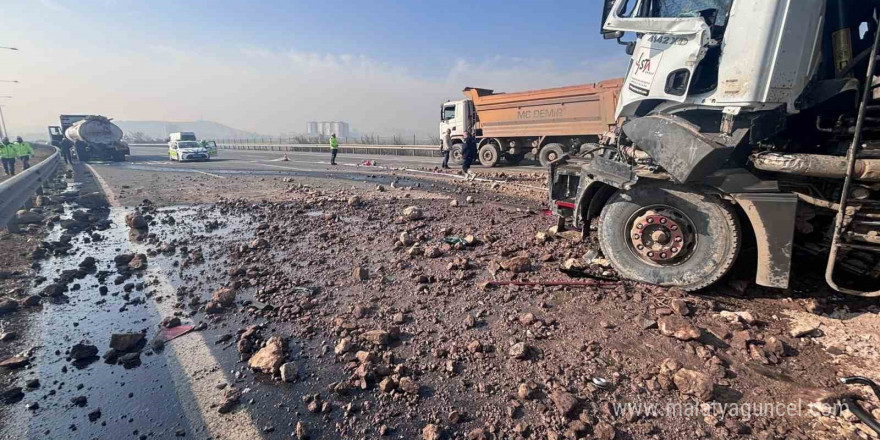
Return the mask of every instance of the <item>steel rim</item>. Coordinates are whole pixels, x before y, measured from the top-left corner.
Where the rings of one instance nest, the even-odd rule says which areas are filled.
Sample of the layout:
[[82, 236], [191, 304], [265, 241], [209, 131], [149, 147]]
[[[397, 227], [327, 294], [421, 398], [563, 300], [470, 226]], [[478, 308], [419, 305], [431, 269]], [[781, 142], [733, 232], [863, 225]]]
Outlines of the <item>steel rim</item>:
[[460, 148], [453, 148], [451, 154], [452, 158], [456, 161], [460, 161], [463, 160], [463, 154]]
[[670, 266], [682, 264], [691, 257], [696, 246], [697, 236], [696, 229], [692, 220], [680, 210], [666, 205], [654, 205], [639, 209], [630, 218], [626, 224], [624, 231], [628, 247], [634, 256], [653, 266]]
[[490, 162], [497, 159], [494, 154], [491, 147], [489, 148], [484, 148], [482, 152], [482, 158], [484, 162]]

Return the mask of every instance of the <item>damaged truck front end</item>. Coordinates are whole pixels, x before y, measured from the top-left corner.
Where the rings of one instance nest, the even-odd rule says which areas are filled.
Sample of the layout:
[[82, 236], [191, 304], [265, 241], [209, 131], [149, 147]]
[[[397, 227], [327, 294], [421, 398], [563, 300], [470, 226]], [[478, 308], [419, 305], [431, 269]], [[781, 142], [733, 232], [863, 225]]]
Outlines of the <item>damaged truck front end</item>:
[[853, 0], [687, 0], [604, 0], [602, 34], [626, 46], [632, 58], [617, 105], [618, 127], [576, 154], [562, 157], [549, 166], [550, 205], [563, 221], [595, 237], [603, 253], [622, 277], [652, 284], [697, 290], [719, 281], [735, 263], [744, 242], [753, 245], [757, 259], [756, 284], [787, 289], [795, 251], [826, 259], [826, 282], [839, 292], [870, 297], [880, 296], [880, 138], [880, 94], [874, 80], [878, 55], [880, 2]]
[[722, 277], [734, 263], [742, 245], [743, 233], [741, 219], [746, 219], [754, 231], [758, 257], [757, 283], [766, 287], [788, 288], [798, 198], [781, 190], [776, 180], [763, 180], [743, 167], [724, 168], [741, 137], [729, 137], [722, 143], [704, 136], [689, 123], [671, 117], [641, 118], [631, 125], [624, 125], [624, 134], [640, 140], [639, 146], [608, 147], [592, 157], [565, 157], [550, 166], [550, 202], [555, 213], [586, 234], [595, 233], [603, 253], [621, 274], [628, 278], [653, 284], [696, 290], [708, 286]]

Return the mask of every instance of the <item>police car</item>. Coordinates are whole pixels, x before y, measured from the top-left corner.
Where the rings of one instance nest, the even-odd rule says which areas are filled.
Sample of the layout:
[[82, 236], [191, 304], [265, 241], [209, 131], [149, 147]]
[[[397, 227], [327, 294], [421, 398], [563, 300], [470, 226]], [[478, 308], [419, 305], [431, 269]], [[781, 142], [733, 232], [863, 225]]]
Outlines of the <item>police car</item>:
[[210, 153], [208, 149], [201, 145], [198, 141], [178, 140], [173, 140], [169, 142], [169, 160], [186, 161], [206, 161], [210, 159]]

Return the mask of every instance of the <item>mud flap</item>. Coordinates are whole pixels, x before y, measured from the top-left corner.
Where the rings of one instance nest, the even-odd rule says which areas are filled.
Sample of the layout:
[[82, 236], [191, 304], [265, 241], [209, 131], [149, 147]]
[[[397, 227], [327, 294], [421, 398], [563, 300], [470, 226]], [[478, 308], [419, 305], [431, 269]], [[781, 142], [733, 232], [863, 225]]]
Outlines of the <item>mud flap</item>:
[[721, 168], [747, 133], [747, 129], [739, 129], [730, 137], [723, 136], [714, 138], [700, 132], [698, 127], [680, 118], [664, 115], [655, 115], [635, 119], [623, 126], [623, 130], [636, 146], [650, 155], [655, 162], [660, 165], [679, 183], [696, 183]]
[[798, 200], [796, 196], [790, 193], [741, 193], [732, 195], [735, 201], [740, 205], [750, 221], [754, 231], [756, 240], [758, 257], [756, 283], [762, 286], [778, 288], [788, 288], [790, 275], [797, 204]]

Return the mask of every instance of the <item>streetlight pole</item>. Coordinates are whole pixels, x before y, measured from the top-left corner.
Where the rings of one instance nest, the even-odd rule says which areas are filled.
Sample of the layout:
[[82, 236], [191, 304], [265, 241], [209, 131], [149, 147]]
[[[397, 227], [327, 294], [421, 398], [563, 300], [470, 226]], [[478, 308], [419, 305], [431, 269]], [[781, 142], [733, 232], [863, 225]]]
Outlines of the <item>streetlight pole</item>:
[[0, 137], [0, 138], [4, 138], [8, 137], [8, 133], [5, 125], [5, 121], [2, 110], [3, 105], [0, 105], [0, 124], [2, 124], [2, 129], [3, 133]]
[[[8, 137], [8, 132], [5, 124], [5, 120], [4, 116], [2, 112], [2, 106], [0, 106], [0, 126], [2, 126], [3, 136], [1, 137]], [[12, 98], [12, 96], [6, 95], [2, 96], [0, 96], [0, 98]]]

